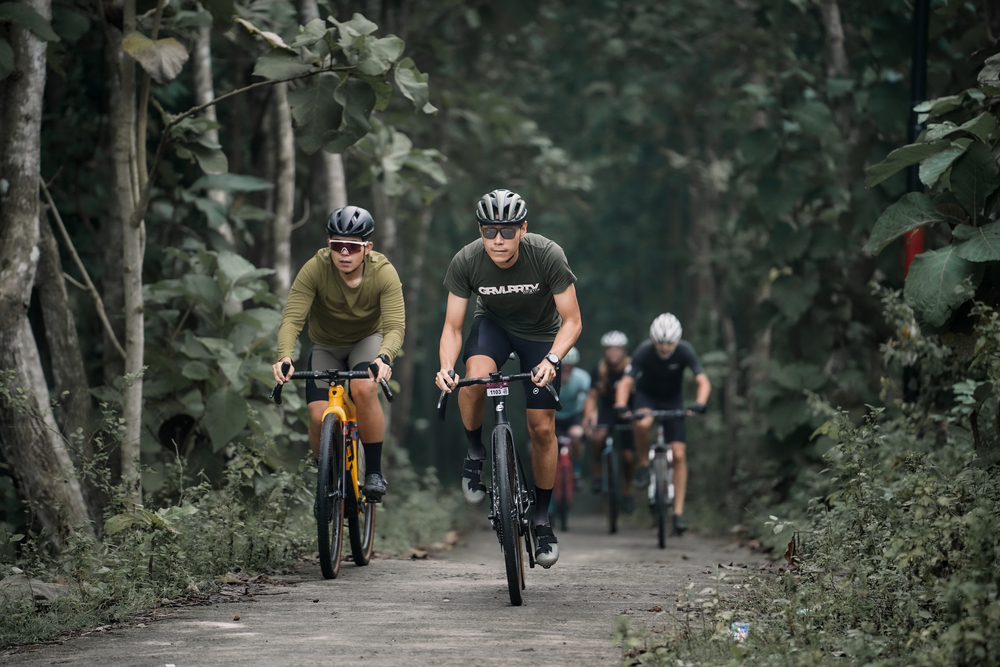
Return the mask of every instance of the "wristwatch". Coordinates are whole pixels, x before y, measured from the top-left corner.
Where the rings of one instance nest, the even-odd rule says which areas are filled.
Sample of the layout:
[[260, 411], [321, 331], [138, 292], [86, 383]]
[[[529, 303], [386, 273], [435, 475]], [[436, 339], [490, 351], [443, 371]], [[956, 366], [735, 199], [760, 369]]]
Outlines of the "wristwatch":
[[544, 359], [550, 362], [554, 366], [558, 366], [561, 360], [560, 360], [559, 356], [552, 352], [550, 352], [545, 355]]
[[376, 359], [377, 358], [383, 361], [386, 365], [390, 365], [390, 361], [389, 356], [384, 353], [383, 353], [376, 355]]

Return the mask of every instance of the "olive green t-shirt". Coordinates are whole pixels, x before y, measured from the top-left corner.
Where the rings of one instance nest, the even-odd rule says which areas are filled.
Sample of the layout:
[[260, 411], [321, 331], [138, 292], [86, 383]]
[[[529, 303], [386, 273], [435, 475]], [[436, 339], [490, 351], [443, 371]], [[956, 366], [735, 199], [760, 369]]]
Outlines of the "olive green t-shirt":
[[555, 304], [554, 295], [562, 293], [576, 281], [562, 248], [554, 242], [540, 235], [528, 233], [521, 239], [518, 260], [510, 268], [500, 268], [487, 254], [482, 239], [478, 239], [461, 249], [453, 258], [446, 274], [444, 284], [449, 291], [459, 297], [466, 298], [476, 295], [475, 315], [489, 317], [511, 334], [533, 341], [552, 341], [563, 323]]
[[349, 287], [332, 261], [329, 248], [322, 248], [300, 270], [290, 290], [278, 334], [278, 358], [291, 357], [298, 335], [309, 315], [309, 337], [317, 345], [339, 348], [348, 347], [375, 333], [382, 333], [383, 339], [379, 352], [393, 359], [402, 345], [405, 325], [404, 305], [401, 282], [395, 269], [385, 256], [377, 252], [370, 252], [365, 259], [361, 283], [355, 288]]

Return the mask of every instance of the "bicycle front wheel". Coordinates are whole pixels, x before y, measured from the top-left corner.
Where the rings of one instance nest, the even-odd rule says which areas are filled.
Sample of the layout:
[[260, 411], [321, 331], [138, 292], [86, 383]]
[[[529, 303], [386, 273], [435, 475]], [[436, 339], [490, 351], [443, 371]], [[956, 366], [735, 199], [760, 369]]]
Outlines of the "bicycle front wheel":
[[655, 484], [655, 494], [654, 501], [657, 518], [658, 534], [658, 548], [665, 548], [667, 529], [668, 505], [668, 465], [666, 452], [657, 452], [653, 461], [653, 470], [654, 480], [650, 481]]
[[522, 550], [523, 542], [520, 530], [521, 519], [516, 490], [518, 485], [517, 472], [512, 438], [509, 430], [502, 429], [502, 432], [494, 437], [493, 450], [497, 481], [500, 515], [497, 522], [504, 558], [511, 605], [518, 606], [523, 603], [522, 592], [524, 585], [523, 558]]
[[324, 578], [333, 579], [338, 576], [340, 567], [344, 519], [344, 430], [337, 414], [328, 414], [324, 419], [321, 430], [319, 468], [317, 492], [318, 510], [317, 521], [320, 565]]
[[613, 534], [617, 532], [617, 524], [619, 509], [619, 495], [618, 484], [619, 476], [617, 459], [613, 453], [607, 456], [603, 468], [607, 477], [607, 512], [609, 529], [609, 533]]

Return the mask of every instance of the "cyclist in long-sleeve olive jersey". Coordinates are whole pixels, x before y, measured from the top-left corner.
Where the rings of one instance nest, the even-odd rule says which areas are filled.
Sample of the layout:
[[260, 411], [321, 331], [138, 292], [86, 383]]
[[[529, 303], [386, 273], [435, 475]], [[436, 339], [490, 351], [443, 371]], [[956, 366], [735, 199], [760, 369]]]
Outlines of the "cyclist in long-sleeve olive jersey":
[[[374, 362], [378, 370], [377, 375], [369, 371], [371, 380], [352, 380], [351, 395], [357, 408], [359, 436], [364, 445], [366, 469], [365, 492], [368, 497], [378, 499], [386, 492], [386, 483], [381, 473], [381, 455], [385, 424], [377, 393], [377, 381], [390, 379], [390, 364], [402, 345], [405, 324], [402, 288], [397, 272], [385, 256], [372, 250], [373, 244], [368, 240], [374, 230], [374, 222], [369, 212], [359, 207], [349, 206], [334, 211], [327, 220], [328, 247], [320, 250], [300, 270], [290, 290], [278, 334], [278, 360], [272, 368], [277, 383], [286, 382], [294, 371], [291, 358], [297, 338], [308, 316], [310, 339], [313, 345], [309, 358], [309, 370], [365, 370]], [[328, 405], [328, 382], [307, 380], [306, 395], [310, 419], [309, 437], [314, 456], [318, 456], [319, 440], [323, 414]], [[282, 363], [289, 363], [287, 373], [282, 374]]]

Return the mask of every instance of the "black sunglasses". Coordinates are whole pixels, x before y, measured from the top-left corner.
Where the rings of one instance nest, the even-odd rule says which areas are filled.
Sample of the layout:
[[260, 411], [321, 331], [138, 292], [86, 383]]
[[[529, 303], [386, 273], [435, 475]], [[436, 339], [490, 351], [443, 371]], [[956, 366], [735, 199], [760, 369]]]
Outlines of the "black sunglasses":
[[498, 231], [501, 234], [502, 238], [509, 240], [515, 238], [519, 227], [511, 226], [505, 226], [503, 227], [481, 227], [483, 237], [487, 239], [494, 239], [497, 235]]

